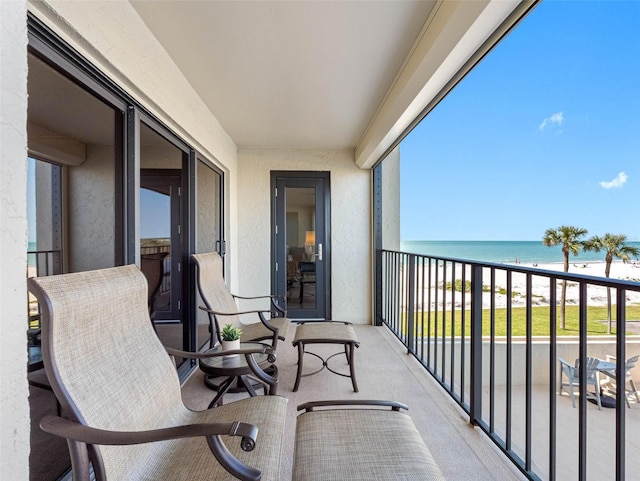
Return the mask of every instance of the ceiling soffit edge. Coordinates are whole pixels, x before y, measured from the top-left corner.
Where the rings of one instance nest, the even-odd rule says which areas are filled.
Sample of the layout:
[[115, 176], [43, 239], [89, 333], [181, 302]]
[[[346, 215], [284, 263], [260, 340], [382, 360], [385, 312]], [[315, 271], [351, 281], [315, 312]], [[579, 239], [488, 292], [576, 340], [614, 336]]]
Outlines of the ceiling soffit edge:
[[[412, 53], [412, 58], [408, 58], [392, 87], [356, 148], [356, 164], [363, 169], [370, 169], [385, 157], [447, 94], [488, 52], [538, 4], [540, 0], [519, 0], [503, 1], [490, 0], [483, 2], [471, 2], [476, 7], [474, 15], [470, 16], [468, 2], [442, 2], [434, 9], [434, 13]], [[443, 40], [437, 36], [445, 29], [457, 30], [455, 39], [445, 35]], [[443, 41], [449, 42], [445, 45], [435, 45]], [[438, 62], [433, 69], [435, 55]]]

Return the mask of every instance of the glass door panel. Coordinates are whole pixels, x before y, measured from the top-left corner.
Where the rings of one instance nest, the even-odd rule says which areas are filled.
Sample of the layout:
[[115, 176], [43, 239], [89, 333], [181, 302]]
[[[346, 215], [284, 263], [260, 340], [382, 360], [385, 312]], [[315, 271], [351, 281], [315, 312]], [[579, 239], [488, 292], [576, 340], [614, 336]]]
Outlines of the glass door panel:
[[[188, 155], [147, 124], [140, 122], [140, 204], [139, 208], [140, 228], [140, 265], [148, 280], [150, 310], [157, 333], [164, 345], [178, 349], [189, 350], [187, 331], [183, 314], [183, 273], [181, 267], [183, 247], [182, 242], [182, 170]], [[180, 359], [178, 365], [184, 360]]]
[[292, 319], [326, 319], [330, 314], [330, 301], [329, 220], [329, 174], [322, 172], [272, 172], [272, 179], [274, 214], [274, 236], [272, 240], [274, 265], [274, 275], [273, 280], [275, 294], [286, 296], [288, 317]]
[[[43, 276], [111, 267], [120, 264], [122, 248], [119, 235], [123, 224], [121, 216], [117, 216], [122, 190], [119, 180], [123, 169], [122, 144], [117, 141], [119, 132], [123, 131], [123, 111], [108, 103], [85, 84], [75, 81], [73, 63], [61, 64], [51, 57], [45, 61], [31, 49], [28, 55], [28, 100], [27, 125], [29, 161], [27, 199], [28, 221], [28, 237], [27, 276]], [[29, 391], [31, 421], [29, 466], [32, 479], [57, 479], [63, 475], [70, 463], [66, 442], [43, 432], [38, 426], [43, 415], [56, 413], [56, 401], [52, 392], [30, 382]], [[30, 381], [41, 380], [45, 377], [40, 350], [39, 310], [33, 296], [27, 298], [29, 313], [28, 337]]]
[[[197, 206], [196, 225], [196, 253], [217, 252], [224, 257], [223, 214], [223, 177], [221, 173], [202, 160], [198, 160], [196, 174], [197, 179], [196, 202]], [[197, 347], [202, 348], [210, 340], [208, 314], [197, 307], [205, 304], [196, 292], [197, 342]]]
[[[171, 203], [171, 189], [149, 188], [142, 187], [140, 193], [140, 210], [141, 214], [140, 221], [141, 253], [142, 265], [145, 260], [156, 261], [161, 264], [159, 285], [150, 285], [148, 289], [155, 290], [151, 303], [150, 309], [154, 314], [154, 319], [175, 317], [171, 313]], [[169, 190], [164, 193], [160, 190]]]
[[287, 304], [289, 308], [304, 309], [317, 309], [316, 260], [317, 256], [315, 234], [315, 212], [316, 208], [314, 188], [285, 187], [286, 234], [287, 272]]

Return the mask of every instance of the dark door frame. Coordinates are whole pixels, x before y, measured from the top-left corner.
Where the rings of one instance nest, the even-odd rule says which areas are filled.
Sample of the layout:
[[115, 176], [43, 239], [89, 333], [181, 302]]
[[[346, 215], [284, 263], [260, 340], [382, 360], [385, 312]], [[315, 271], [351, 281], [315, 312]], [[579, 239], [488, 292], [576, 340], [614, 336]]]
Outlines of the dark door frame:
[[279, 180], [322, 180], [323, 189], [320, 193], [320, 198], [323, 202], [324, 214], [323, 219], [325, 231], [323, 246], [324, 281], [320, 292], [325, 292], [323, 297], [324, 307], [324, 319], [331, 319], [332, 312], [331, 273], [331, 220], [330, 172], [326, 171], [271, 171], [271, 264], [272, 268], [271, 289], [273, 294], [286, 295], [286, 274], [284, 282], [279, 282], [278, 273], [286, 270], [286, 253], [278, 252], [277, 236], [285, 234], [283, 228], [279, 233], [276, 225], [277, 215], [277, 185]]

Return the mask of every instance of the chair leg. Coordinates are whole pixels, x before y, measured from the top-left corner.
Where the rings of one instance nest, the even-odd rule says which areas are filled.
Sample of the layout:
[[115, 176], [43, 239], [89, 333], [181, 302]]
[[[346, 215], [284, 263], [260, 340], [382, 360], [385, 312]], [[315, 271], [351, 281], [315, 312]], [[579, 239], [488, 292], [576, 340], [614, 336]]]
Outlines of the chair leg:
[[598, 409], [601, 410], [601, 403], [600, 390], [599, 385], [596, 384], [595, 388], [595, 392], [597, 401]]
[[565, 384], [562, 380], [562, 376], [563, 374], [561, 370], [560, 377], [560, 388], [558, 394], [561, 396], [565, 386], [567, 387], [566, 391], [568, 392], [571, 398], [573, 408], [577, 407], [576, 406], [575, 403], [575, 399], [574, 395], [573, 386], [570, 382]]
[[350, 372], [350, 376], [352, 381], [352, 385], [355, 392], [359, 391], [355, 375], [354, 356], [354, 343], [352, 342], [350, 343], [349, 344], [349, 355], [347, 356], [349, 363]]
[[300, 382], [302, 375], [303, 364], [304, 348], [304, 343], [299, 341], [298, 346], [298, 365], [296, 378], [293, 390], [293, 392], [297, 392]]
[[569, 387], [569, 391], [572, 403], [573, 408], [577, 407], [576, 406], [575, 401], [575, 396], [574, 392], [573, 385], [570, 384]]
[[640, 397], [637, 389], [633, 380], [634, 379], [630, 379], [629, 382], [633, 390], [637, 403], [640, 403]]

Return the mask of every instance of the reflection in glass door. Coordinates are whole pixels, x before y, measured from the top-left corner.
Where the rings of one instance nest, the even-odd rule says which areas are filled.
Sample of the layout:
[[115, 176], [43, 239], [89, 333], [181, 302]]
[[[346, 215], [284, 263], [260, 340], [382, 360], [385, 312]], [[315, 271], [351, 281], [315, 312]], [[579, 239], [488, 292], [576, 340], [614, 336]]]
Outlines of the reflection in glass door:
[[[206, 161], [198, 159], [196, 171], [197, 186], [196, 191], [196, 253], [218, 252], [223, 257], [225, 253], [223, 211], [223, 174]], [[197, 348], [200, 349], [208, 343], [210, 338], [209, 331], [209, 319], [207, 313], [200, 309], [196, 309], [197, 330], [196, 335]], [[197, 306], [204, 305], [199, 293], [195, 292]]]
[[[173, 171], [164, 170], [156, 173], [141, 173], [140, 205], [140, 240], [141, 266], [145, 272], [145, 264], [159, 273], [157, 284], [154, 277], [147, 280], [154, 285], [149, 285], [151, 295], [150, 308], [155, 322], [162, 321], [176, 321], [180, 319], [179, 303], [181, 294], [179, 284], [175, 279], [180, 277], [174, 274], [178, 268], [174, 265], [179, 258], [179, 205], [180, 174]], [[158, 264], [157, 268], [153, 266], [154, 262]]]
[[274, 233], [275, 284], [276, 294], [286, 295], [288, 317], [295, 319], [325, 319], [329, 315], [330, 309], [329, 272], [328, 218], [329, 198], [328, 173], [304, 173], [273, 173], [275, 206]]
[[[140, 122], [140, 197], [139, 212], [140, 266], [148, 281], [150, 311], [158, 337], [165, 346], [186, 350], [190, 349], [190, 326], [183, 307], [183, 272], [181, 264], [185, 249], [181, 233], [183, 225], [183, 207], [182, 196], [184, 170], [188, 155], [186, 150], [172, 142], [172, 138], [157, 125], [149, 123], [145, 120]], [[176, 362], [180, 367], [185, 359], [176, 359]]]
[[316, 244], [315, 236], [316, 232], [315, 211], [315, 189], [307, 188], [285, 187], [285, 192], [287, 272], [287, 305], [292, 308], [309, 310], [317, 308], [316, 259], [320, 255], [317, 251], [317, 246], [322, 249], [322, 243]]
[[150, 290], [150, 311], [153, 315], [154, 321], [171, 310], [171, 298], [170, 294], [171, 278], [171, 255], [171, 213], [170, 194], [155, 191], [151, 188], [142, 187], [140, 193], [141, 231], [141, 264], [143, 272], [153, 270], [157, 273], [158, 282], [148, 286]]

